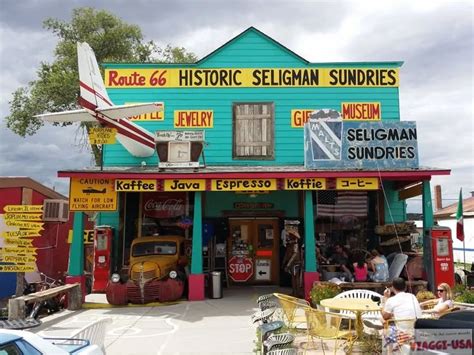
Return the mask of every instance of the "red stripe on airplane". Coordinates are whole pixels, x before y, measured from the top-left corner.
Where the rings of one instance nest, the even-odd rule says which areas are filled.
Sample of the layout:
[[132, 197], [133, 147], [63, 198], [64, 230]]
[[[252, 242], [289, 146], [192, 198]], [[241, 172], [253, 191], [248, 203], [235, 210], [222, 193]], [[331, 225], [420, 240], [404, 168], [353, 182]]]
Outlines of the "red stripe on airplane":
[[99, 122], [105, 126], [117, 129], [117, 132], [122, 135], [144, 145], [154, 149], [155, 148], [155, 144], [137, 135], [132, 132], [130, 132], [123, 128], [118, 122], [114, 121], [108, 121], [101, 118], [100, 118], [98, 114], [96, 117]]
[[106, 103], [111, 106], [113, 106], [113, 104], [106, 98], [94, 89], [86, 84], [84, 82], [80, 81], [80, 86], [82, 87], [93, 94], [94, 95], [98, 97]]

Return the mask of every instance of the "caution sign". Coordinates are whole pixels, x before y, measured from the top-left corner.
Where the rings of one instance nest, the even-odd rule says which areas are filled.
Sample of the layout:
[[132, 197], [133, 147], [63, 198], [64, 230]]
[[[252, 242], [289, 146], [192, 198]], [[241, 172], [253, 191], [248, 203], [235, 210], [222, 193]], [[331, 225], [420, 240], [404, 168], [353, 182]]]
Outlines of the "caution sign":
[[43, 205], [7, 205], [4, 207], [4, 211], [8, 213], [32, 213], [36, 212], [37, 213], [41, 213], [43, 210]]
[[69, 207], [70, 211], [115, 211], [117, 208], [117, 192], [115, 191], [114, 180], [112, 179], [98, 178], [71, 178], [70, 189]]
[[90, 129], [89, 134], [89, 140], [90, 144], [114, 144], [116, 140], [117, 129], [113, 128], [103, 127], [94, 127]]

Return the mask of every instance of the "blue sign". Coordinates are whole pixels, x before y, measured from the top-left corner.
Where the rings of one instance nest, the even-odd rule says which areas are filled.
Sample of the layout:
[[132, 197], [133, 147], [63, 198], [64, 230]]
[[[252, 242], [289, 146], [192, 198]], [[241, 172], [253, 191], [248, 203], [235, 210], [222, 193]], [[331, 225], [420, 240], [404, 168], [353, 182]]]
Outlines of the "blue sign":
[[416, 122], [412, 121], [396, 122], [364, 122], [344, 121], [340, 119], [317, 119], [308, 121], [304, 126], [305, 158], [305, 167], [309, 169], [377, 169], [384, 170], [410, 168], [419, 168], [418, 155]]

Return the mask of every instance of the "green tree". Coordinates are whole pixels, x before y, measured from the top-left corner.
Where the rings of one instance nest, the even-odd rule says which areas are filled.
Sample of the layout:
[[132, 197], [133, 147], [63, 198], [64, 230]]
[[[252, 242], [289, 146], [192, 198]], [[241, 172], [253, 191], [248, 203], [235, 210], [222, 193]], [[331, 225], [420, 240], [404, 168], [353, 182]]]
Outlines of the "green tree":
[[[196, 61], [197, 57], [192, 53], [181, 47], [173, 47], [169, 45], [163, 49], [159, 48], [153, 41], [144, 42], [141, 30], [138, 26], [128, 24], [107, 11], [85, 7], [74, 9], [70, 22], [49, 18], [44, 21], [44, 28], [54, 33], [59, 39], [54, 52], [54, 63], [41, 63], [37, 73], [38, 78], [29, 83], [27, 87], [18, 88], [12, 95], [10, 106], [10, 115], [5, 118], [7, 127], [17, 134], [23, 137], [35, 134], [44, 122], [33, 116], [46, 112], [58, 112], [78, 108], [79, 86], [76, 46], [76, 42], [87, 42], [95, 52], [98, 63], [107, 62], [148, 62], [171, 63], [191, 63]], [[99, 161], [99, 151], [97, 146], [91, 146], [97, 164]], [[90, 123], [81, 123], [86, 132], [93, 125]], [[64, 126], [71, 123], [60, 123]]]

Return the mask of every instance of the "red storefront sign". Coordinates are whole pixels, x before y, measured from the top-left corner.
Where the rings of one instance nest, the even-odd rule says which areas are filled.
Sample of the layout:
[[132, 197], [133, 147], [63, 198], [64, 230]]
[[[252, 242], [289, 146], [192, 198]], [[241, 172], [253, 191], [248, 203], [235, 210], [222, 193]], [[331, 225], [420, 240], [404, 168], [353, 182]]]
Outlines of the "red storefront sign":
[[148, 193], [144, 192], [142, 198], [142, 211], [145, 216], [156, 218], [171, 218], [185, 215], [186, 201], [186, 193], [176, 192], [150, 192]]
[[235, 282], [245, 282], [249, 280], [252, 276], [254, 272], [253, 269], [253, 262], [251, 258], [233, 256], [229, 261], [229, 270], [228, 268], [230, 278]]

